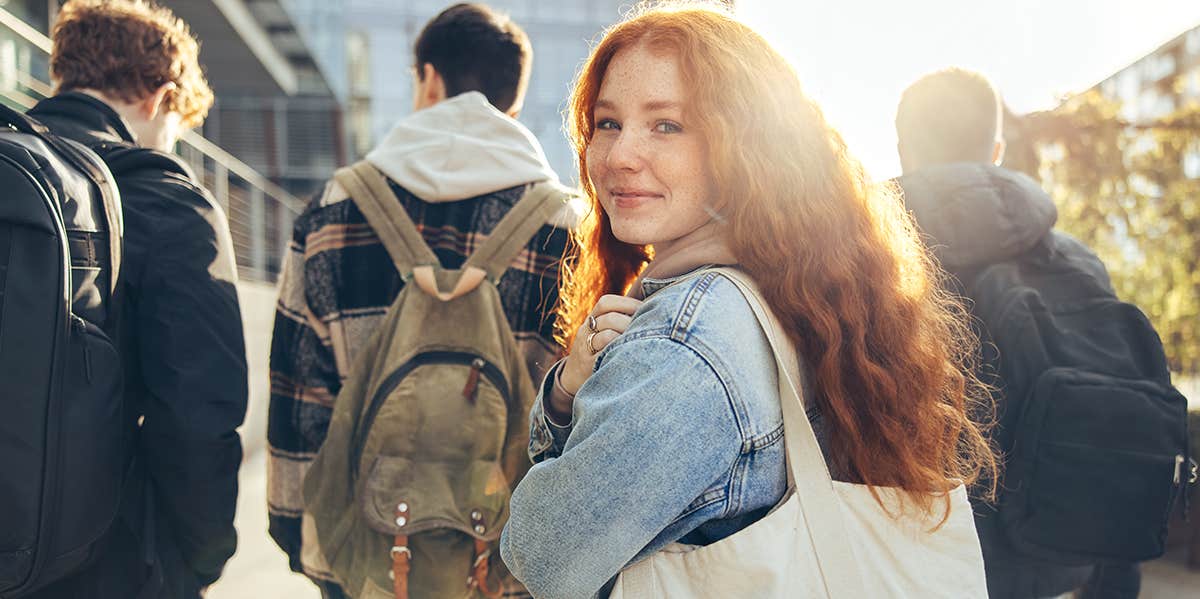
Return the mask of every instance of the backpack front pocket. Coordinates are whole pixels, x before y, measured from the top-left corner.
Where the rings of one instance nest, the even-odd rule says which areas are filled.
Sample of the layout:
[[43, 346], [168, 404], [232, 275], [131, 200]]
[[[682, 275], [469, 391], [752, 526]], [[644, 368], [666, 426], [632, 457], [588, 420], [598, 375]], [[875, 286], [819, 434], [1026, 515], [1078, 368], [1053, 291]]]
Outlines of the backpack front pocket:
[[472, 353], [453, 351], [434, 351], [418, 354], [395, 369], [380, 383], [363, 410], [351, 463], [363, 477], [378, 455], [405, 456], [435, 462], [465, 462], [471, 460], [498, 461], [502, 452], [511, 400], [508, 383], [491, 361]]
[[1024, 553], [1065, 565], [1140, 561], [1160, 556], [1165, 548], [1166, 524], [1173, 501], [1180, 491], [1179, 466], [1186, 458], [1186, 429], [1177, 415], [1187, 408], [1182, 397], [1170, 387], [1149, 381], [1126, 379], [1067, 368], [1055, 368], [1045, 371], [1026, 400], [1016, 432], [1013, 451], [1003, 483], [1006, 496], [999, 509], [1012, 544]]
[[[478, 460], [457, 464], [415, 461], [404, 457], [378, 456], [369, 472], [360, 495], [362, 512], [370, 528], [387, 535], [413, 535], [436, 529], [452, 529], [486, 541], [496, 541], [508, 515], [508, 503], [511, 491], [498, 463]], [[408, 516], [402, 519], [396, 517], [397, 507], [403, 503]]]

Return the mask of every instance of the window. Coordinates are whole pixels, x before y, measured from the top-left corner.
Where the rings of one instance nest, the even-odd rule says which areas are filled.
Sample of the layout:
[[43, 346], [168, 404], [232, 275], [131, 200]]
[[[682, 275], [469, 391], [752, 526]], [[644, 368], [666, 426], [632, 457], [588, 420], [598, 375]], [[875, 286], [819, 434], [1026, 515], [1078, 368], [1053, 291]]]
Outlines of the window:
[[1119, 75], [1117, 96], [1120, 101], [1127, 103], [1132, 103], [1138, 96], [1141, 86], [1141, 82], [1136, 68], [1131, 68], [1126, 70]]
[[1200, 178], [1200, 149], [1193, 149], [1185, 154], [1182, 163], [1183, 174], [1190, 179], [1195, 179]]
[[1183, 88], [1185, 97], [1193, 99], [1200, 99], [1200, 66], [1192, 68], [1184, 77]]
[[1138, 100], [1138, 113], [1140, 117], [1145, 120], [1159, 119], [1168, 115], [1175, 110], [1175, 105], [1174, 100], [1170, 96], [1164, 95], [1153, 89], [1146, 89], [1141, 95]]
[[1185, 48], [1186, 52], [1192, 55], [1200, 55], [1200, 26], [1187, 34], [1185, 44]]
[[1174, 56], [1170, 54], [1159, 54], [1161, 55], [1150, 56], [1144, 59], [1140, 65], [1147, 81], [1157, 81], [1164, 78], [1175, 72], [1176, 66], [1176, 62]]
[[15, 41], [11, 39], [0, 40], [0, 90], [7, 91], [12, 91], [16, 90], [18, 69], [16, 45]]
[[1112, 98], [1117, 98], [1117, 81], [1113, 77], [1101, 83], [1101, 92], [1105, 97]]

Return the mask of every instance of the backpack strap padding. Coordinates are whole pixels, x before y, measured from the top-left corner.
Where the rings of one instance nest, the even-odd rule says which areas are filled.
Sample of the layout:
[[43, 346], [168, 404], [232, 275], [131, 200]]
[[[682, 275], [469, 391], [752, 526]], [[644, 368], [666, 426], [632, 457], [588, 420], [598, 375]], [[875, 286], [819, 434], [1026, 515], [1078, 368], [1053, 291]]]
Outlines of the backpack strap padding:
[[419, 231], [382, 174], [368, 162], [363, 161], [336, 171], [334, 178], [349, 194], [383, 244], [404, 281], [411, 279], [414, 268], [421, 266], [437, 266], [440, 261], [424, 241]]
[[468, 259], [464, 267], [473, 267], [485, 270], [492, 281], [497, 281], [510, 266], [515, 258], [553, 214], [562, 208], [569, 196], [559, 189], [558, 184], [548, 181], [531, 184], [522, 198], [502, 219], [481, 246]]
[[8, 123], [18, 132], [32, 135], [46, 144], [59, 154], [61, 158], [89, 178], [95, 185], [101, 197], [105, 220], [109, 230], [110, 286], [109, 293], [115, 293], [122, 257], [123, 248], [121, 239], [123, 227], [121, 200], [107, 168], [89, 160], [80, 148], [75, 147], [72, 142], [51, 133], [48, 127], [34, 118], [0, 104], [0, 120]]

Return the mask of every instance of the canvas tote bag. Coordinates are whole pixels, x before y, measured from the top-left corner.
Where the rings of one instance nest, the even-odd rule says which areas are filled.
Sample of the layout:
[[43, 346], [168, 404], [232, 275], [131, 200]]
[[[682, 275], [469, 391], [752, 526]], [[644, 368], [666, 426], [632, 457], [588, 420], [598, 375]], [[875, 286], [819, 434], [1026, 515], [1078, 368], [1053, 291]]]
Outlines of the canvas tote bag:
[[[803, 371], [793, 346], [750, 279], [739, 271], [724, 268], [713, 269], [736, 284], [752, 307], [776, 357], [784, 426], [790, 489], [785, 499], [760, 521], [714, 544], [705, 546], [672, 545], [624, 570], [617, 579], [611, 599], [742, 598], [830, 598], [834, 599], [893, 598], [987, 598], [983, 560], [966, 491], [962, 484], [949, 492], [950, 514], [944, 524], [933, 532], [943, 513], [940, 507], [930, 516], [904, 506], [898, 488], [876, 488], [887, 509], [879, 505], [866, 486], [832, 481], [802, 404]], [[940, 495], [935, 505], [945, 505]]]

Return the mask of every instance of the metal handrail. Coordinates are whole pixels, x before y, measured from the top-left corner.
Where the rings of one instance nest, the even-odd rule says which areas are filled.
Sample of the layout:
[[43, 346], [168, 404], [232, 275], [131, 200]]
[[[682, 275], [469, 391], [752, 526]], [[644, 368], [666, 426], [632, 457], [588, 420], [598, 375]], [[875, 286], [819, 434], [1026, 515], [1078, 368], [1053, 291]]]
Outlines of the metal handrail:
[[33, 45], [41, 49], [47, 54], [52, 53], [52, 43], [49, 37], [42, 33], [11, 13], [7, 9], [0, 8], [0, 24], [4, 25]]
[[194, 131], [188, 130], [182, 137], [181, 142], [188, 144], [215, 162], [253, 186], [257, 187], [270, 196], [278, 200], [297, 216], [306, 208], [306, 203], [297, 198], [262, 175], [214, 143]]

